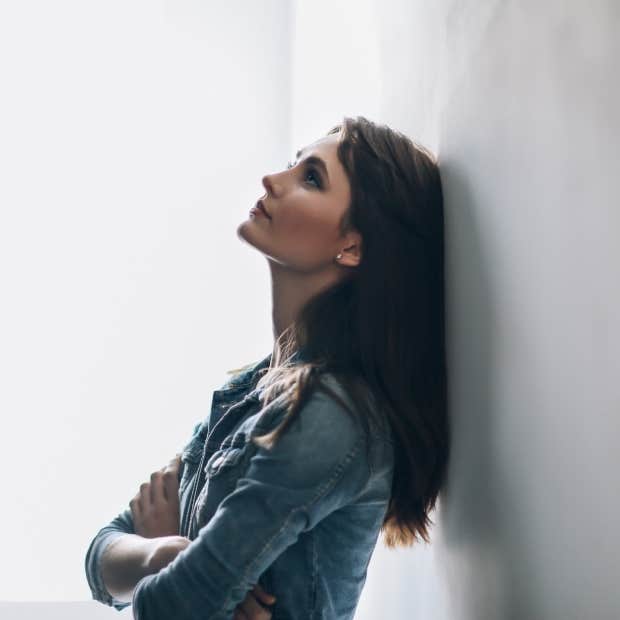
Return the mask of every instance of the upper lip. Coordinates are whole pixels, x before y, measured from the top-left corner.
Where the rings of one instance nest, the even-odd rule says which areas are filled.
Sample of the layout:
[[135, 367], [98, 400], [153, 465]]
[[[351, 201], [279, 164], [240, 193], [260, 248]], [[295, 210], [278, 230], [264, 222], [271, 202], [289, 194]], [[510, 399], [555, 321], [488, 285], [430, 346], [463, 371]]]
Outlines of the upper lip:
[[271, 219], [271, 216], [267, 210], [265, 206], [263, 201], [259, 199], [256, 204], [256, 208], [262, 208], [262, 209], [268, 218]]

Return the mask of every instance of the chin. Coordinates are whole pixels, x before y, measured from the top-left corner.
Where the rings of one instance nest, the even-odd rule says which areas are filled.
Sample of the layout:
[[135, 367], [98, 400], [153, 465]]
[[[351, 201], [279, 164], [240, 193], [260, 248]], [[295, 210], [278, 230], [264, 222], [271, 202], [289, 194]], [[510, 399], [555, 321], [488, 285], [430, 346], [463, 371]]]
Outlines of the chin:
[[247, 224], [246, 226], [247, 221], [245, 221], [238, 225], [236, 232], [237, 237], [245, 241], [247, 241], [247, 232], [246, 234]]
[[238, 225], [236, 230], [236, 234], [238, 238], [254, 248], [259, 249], [256, 244], [254, 238], [253, 240], [254, 235], [250, 232], [251, 224], [252, 223], [247, 221], [247, 220]]

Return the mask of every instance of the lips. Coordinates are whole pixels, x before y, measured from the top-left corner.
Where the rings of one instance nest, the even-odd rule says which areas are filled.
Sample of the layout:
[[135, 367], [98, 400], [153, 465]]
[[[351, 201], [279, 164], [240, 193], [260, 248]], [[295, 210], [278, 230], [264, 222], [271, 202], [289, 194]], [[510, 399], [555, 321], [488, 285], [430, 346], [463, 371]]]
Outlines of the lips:
[[255, 208], [260, 209], [270, 220], [271, 218], [271, 217], [269, 213], [267, 211], [262, 200], [258, 200], [255, 206]]

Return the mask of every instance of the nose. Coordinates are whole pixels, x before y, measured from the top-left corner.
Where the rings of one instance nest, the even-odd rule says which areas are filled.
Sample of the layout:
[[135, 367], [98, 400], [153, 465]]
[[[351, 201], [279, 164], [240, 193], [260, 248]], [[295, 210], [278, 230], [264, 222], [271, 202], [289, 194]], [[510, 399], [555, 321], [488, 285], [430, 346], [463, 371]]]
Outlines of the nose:
[[262, 183], [268, 194], [272, 196], [277, 196], [282, 190], [282, 185], [274, 180], [274, 174], [269, 174], [262, 177]]

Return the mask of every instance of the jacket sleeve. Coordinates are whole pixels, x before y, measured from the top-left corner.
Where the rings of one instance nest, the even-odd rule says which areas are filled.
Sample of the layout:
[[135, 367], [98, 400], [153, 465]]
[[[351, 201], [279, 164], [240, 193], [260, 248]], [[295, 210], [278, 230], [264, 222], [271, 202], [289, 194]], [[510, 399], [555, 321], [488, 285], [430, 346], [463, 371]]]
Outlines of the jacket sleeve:
[[287, 430], [270, 450], [255, 446], [246, 473], [237, 482], [235, 489], [221, 502], [212, 518], [200, 531], [196, 539], [162, 570], [141, 580], [135, 588], [132, 601], [134, 620], [192, 620], [196, 619], [230, 620], [236, 607], [257, 582], [259, 577], [287, 547], [295, 543], [301, 533], [311, 529], [332, 512], [354, 500], [366, 487], [370, 474], [364, 448], [365, 438], [358, 422], [334, 399], [320, 391], [313, 391]]
[[[108, 545], [118, 538], [126, 534], [135, 534], [134, 526], [130, 507], [127, 508], [96, 533], [87, 550], [84, 563], [86, 577], [93, 599], [113, 607], [119, 611], [131, 605], [131, 603], [121, 601], [110, 594], [105, 587], [101, 574], [101, 563], [102, 557]], [[200, 429], [202, 421], [194, 425], [191, 442]], [[179, 472], [179, 478], [183, 475], [182, 467]]]
[[106, 589], [101, 576], [101, 559], [106, 547], [112, 542], [121, 536], [135, 533], [130, 509], [126, 509], [98, 532], [91, 542], [85, 557], [85, 571], [88, 584], [91, 590], [93, 599], [113, 607], [119, 611], [130, 605], [130, 603], [121, 601], [112, 596]]

